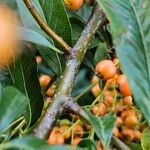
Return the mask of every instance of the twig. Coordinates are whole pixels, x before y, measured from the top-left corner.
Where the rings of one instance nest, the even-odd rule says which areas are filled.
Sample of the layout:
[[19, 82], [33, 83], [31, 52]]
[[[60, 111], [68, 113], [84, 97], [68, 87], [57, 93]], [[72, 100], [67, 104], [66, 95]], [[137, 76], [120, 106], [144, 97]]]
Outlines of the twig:
[[40, 138], [45, 139], [47, 138], [59, 113], [59, 109], [66, 101], [66, 100], [58, 98], [58, 96], [63, 95], [65, 95], [70, 96], [70, 95], [72, 91], [74, 81], [79, 69], [84, 56], [88, 47], [94, 36], [96, 31], [99, 27], [100, 26], [106, 23], [106, 18], [103, 13], [101, 8], [97, 5], [94, 6], [93, 12], [91, 16], [87, 25], [79, 38], [76, 44], [72, 50], [70, 55], [69, 55], [65, 70], [63, 74], [63, 76], [58, 86], [57, 92], [55, 94], [53, 100], [53, 102], [48, 108], [44, 115], [39, 122], [35, 129], [33, 133], [34, 135]]
[[28, 9], [39, 25], [44, 32], [46, 33], [55, 40], [65, 49], [67, 53], [70, 53], [71, 49], [71, 47], [60, 37], [49, 27], [41, 17], [40, 15], [35, 8], [31, 1], [32, 0], [24, 0], [24, 2], [26, 5]]

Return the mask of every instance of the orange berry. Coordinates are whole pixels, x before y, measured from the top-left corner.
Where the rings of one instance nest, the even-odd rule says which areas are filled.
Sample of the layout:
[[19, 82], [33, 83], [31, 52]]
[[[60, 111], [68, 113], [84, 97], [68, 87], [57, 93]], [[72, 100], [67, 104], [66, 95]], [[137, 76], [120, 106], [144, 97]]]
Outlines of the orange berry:
[[10, 65], [13, 61], [14, 62], [17, 57], [19, 50], [18, 52], [19, 43], [17, 35], [17, 32], [18, 20], [15, 14], [8, 6], [4, 5], [0, 5], [0, 38], [0, 68], [2, 68], [6, 66], [6, 65]]
[[117, 117], [116, 124], [117, 127], [119, 127], [123, 125], [123, 121], [122, 121], [121, 117]]
[[42, 58], [40, 56], [36, 56], [36, 60], [37, 64], [40, 64], [42, 62]]
[[98, 115], [100, 116], [104, 116], [106, 113], [106, 105], [103, 103], [101, 103], [98, 108]]
[[128, 128], [133, 128], [138, 124], [138, 120], [136, 116], [133, 114], [134, 115], [130, 115], [126, 117], [125, 122], [125, 126]]
[[52, 97], [54, 93], [55, 92], [53, 88], [49, 88], [46, 93], [47, 96]]
[[63, 136], [65, 140], [70, 138], [71, 136], [71, 131], [68, 131], [69, 127], [69, 126], [64, 125], [60, 127], [60, 133], [64, 135]]
[[122, 133], [123, 137], [128, 139], [132, 141], [135, 137], [134, 132], [134, 130], [126, 128], [122, 130]]
[[125, 97], [124, 97], [122, 101], [123, 105], [129, 105], [129, 106], [133, 105], [132, 98], [131, 96], [127, 96]]
[[41, 87], [46, 87], [49, 83], [51, 80], [50, 76], [46, 75], [41, 75], [39, 79], [39, 80]]
[[116, 68], [114, 63], [110, 60], [104, 60], [100, 62], [96, 65], [95, 71], [101, 75], [102, 75], [103, 79], [106, 80], [107, 80], [115, 76], [117, 68], [116, 70]]
[[139, 141], [141, 140], [141, 132], [137, 130], [134, 131], [135, 137], [135, 139]]
[[99, 82], [99, 78], [97, 76], [93, 76], [92, 80], [90, 81], [94, 84], [95, 83], [98, 83]]
[[93, 114], [97, 114], [99, 110], [99, 107], [97, 106], [92, 107], [92, 110], [91, 110]]
[[96, 97], [101, 91], [99, 84], [97, 83], [92, 89], [91, 91], [94, 96]]
[[65, 140], [63, 136], [59, 135], [57, 135], [56, 140], [56, 144], [64, 144]]
[[113, 97], [109, 95], [105, 96], [105, 103], [106, 105], [111, 107], [113, 104]]
[[57, 135], [60, 134], [59, 129], [58, 127], [54, 127], [48, 139], [48, 143], [51, 144], [56, 144], [57, 139]]
[[76, 145], [83, 139], [81, 137], [77, 137], [75, 138], [71, 141], [71, 145]]
[[115, 127], [113, 130], [113, 134], [117, 137], [119, 136], [119, 132], [118, 128]]
[[70, 9], [72, 10], [76, 10], [80, 9], [83, 4], [83, 0], [64, 0], [65, 5]]
[[83, 127], [79, 124], [77, 125], [73, 128], [73, 131], [75, 137], [76, 135], [82, 137], [83, 135]]
[[119, 87], [121, 94], [123, 94], [125, 96], [131, 96], [132, 94], [129, 83], [128, 82], [127, 77], [123, 74], [119, 76], [117, 80], [117, 83]]
[[125, 120], [127, 116], [133, 115], [133, 112], [129, 109], [125, 109], [127, 110], [122, 111], [121, 115], [121, 119], [124, 121]]

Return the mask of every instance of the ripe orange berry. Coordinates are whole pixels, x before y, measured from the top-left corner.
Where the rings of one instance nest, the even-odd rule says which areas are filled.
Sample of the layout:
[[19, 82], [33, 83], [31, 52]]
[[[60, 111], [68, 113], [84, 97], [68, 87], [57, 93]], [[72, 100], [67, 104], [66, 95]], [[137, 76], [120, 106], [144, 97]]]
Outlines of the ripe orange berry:
[[122, 133], [123, 137], [128, 139], [132, 141], [135, 137], [134, 130], [126, 128], [122, 130]]
[[105, 103], [106, 105], [111, 107], [113, 104], [113, 97], [110, 95], [106, 95], [105, 98]]
[[71, 141], [71, 145], [76, 145], [83, 139], [81, 137], [77, 137], [75, 138]]
[[124, 97], [122, 101], [123, 105], [128, 105], [129, 106], [133, 105], [132, 98], [131, 96], [127, 96], [125, 97]]
[[56, 144], [57, 140], [57, 135], [60, 134], [59, 129], [58, 127], [54, 127], [48, 139], [48, 143], [51, 144]]
[[123, 125], [123, 121], [122, 121], [121, 117], [117, 117], [116, 124], [117, 127], [119, 127]]
[[82, 137], [83, 135], [83, 127], [79, 124], [77, 125], [73, 128], [74, 137], [75, 136]]
[[49, 88], [46, 93], [47, 96], [52, 97], [54, 93], [55, 92], [53, 88]]
[[135, 139], [139, 141], [141, 140], [141, 132], [139, 130], [135, 130], [134, 132], [135, 136]]
[[95, 97], [98, 96], [98, 95], [101, 91], [99, 84], [97, 83], [91, 90], [92, 93]]
[[39, 79], [39, 80], [41, 87], [46, 87], [51, 80], [50, 76], [46, 75], [41, 75]]
[[100, 62], [96, 65], [95, 71], [100, 74], [103, 78], [105, 80], [107, 80], [115, 76], [117, 70], [115, 64], [110, 60], [104, 60]]
[[138, 124], [138, 120], [136, 116], [133, 114], [134, 115], [130, 115], [126, 117], [125, 122], [125, 126], [128, 128], [133, 128]]
[[98, 83], [99, 82], [99, 78], [97, 76], [93, 76], [92, 80], [90, 81], [94, 84], [95, 83]]
[[43, 61], [42, 60], [41, 56], [36, 56], [36, 60], [37, 64], [39, 64]]
[[119, 87], [121, 94], [123, 94], [125, 96], [131, 96], [132, 94], [129, 83], [128, 82], [127, 77], [123, 74], [119, 76], [117, 80], [117, 83]]
[[2, 68], [6, 66], [6, 65], [10, 65], [16, 58], [18, 54], [19, 50], [18, 52], [19, 43], [17, 35], [17, 31], [18, 21], [17, 17], [16, 17], [14, 12], [8, 7], [5, 5], [0, 5], [0, 38], [0, 68]]
[[126, 117], [134, 114], [133, 111], [129, 110], [131, 109], [127, 109], [123, 111], [122, 111], [121, 115], [121, 119], [124, 121], [126, 118]]
[[103, 103], [101, 103], [98, 108], [98, 115], [100, 116], [104, 116], [106, 113], [106, 105]]
[[70, 126], [64, 125], [60, 127], [60, 132], [63, 136], [65, 140], [70, 138], [71, 136], [71, 131], [68, 131], [69, 127]]
[[64, 0], [65, 5], [70, 9], [72, 10], [76, 10], [80, 9], [83, 4], [83, 0]]
[[99, 107], [97, 106], [92, 107], [92, 110], [91, 110], [93, 114], [97, 114], [99, 110]]
[[58, 134], [56, 138], [56, 144], [64, 144], [65, 140], [64, 137]]

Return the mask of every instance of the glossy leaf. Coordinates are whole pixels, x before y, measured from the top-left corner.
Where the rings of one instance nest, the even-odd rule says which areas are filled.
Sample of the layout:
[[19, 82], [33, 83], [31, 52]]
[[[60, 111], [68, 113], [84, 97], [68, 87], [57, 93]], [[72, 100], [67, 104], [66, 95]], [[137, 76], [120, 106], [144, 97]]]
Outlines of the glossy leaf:
[[13, 149], [14, 148], [28, 150], [36, 150], [34, 149], [39, 150], [84, 150], [80, 148], [77, 148], [65, 145], [63, 146], [62, 144], [61, 146], [53, 145], [55, 146], [49, 145], [45, 142], [47, 141], [42, 140], [32, 136], [25, 136], [27, 137], [17, 138], [7, 143], [2, 144], [0, 145], [3, 150], [7, 149], [11, 149], [9, 148]]
[[120, 60], [123, 72], [126, 74], [128, 79], [131, 86], [132, 91], [135, 98], [135, 101], [137, 105], [147, 120], [147, 121], [150, 126], [150, 111], [149, 107], [150, 99], [150, 93], [149, 95], [150, 89], [150, 48], [149, 50], [150, 44], [149, 40], [150, 38], [150, 34], [149, 30], [150, 24], [150, 20], [149, 16], [150, 10], [150, 1], [148, 0], [98, 0], [99, 3], [103, 8], [110, 22], [113, 35], [113, 39], [114, 39], [117, 51], [118, 56]]
[[143, 150], [149, 150], [150, 148], [150, 129], [146, 128], [143, 132], [142, 134], [141, 143]]
[[[48, 41], [50, 41], [50, 43], [54, 44], [52, 39], [51, 39], [43, 32], [38, 24], [31, 14], [22, 0], [16, 0], [17, 4], [21, 20], [21, 21], [23, 25], [23, 26], [36, 32], [42, 35], [46, 38], [47, 38]], [[41, 47], [43, 46], [38, 46], [38, 49], [43, 58], [47, 63], [53, 70], [55, 73], [60, 74], [62, 73], [60, 68], [61, 68], [60, 58], [59, 57], [57, 53], [53, 51], [49, 48]], [[35, 0], [31, 2], [34, 4], [34, 5], [38, 12], [45, 21], [46, 23], [46, 20], [42, 9], [40, 4], [38, 0]], [[56, 65], [53, 65], [54, 64]]]
[[86, 111], [89, 118], [89, 120], [94, 129], [96, 134], [101, 141], [105, 149], [109, 149], [108, 148], [112, 135], [112, 131], [115, 125], [116, 117], [114, 114], [109, 114], [103, 117], [98, 117], [91, 114], [90, 112]]
[[95, 142], [89, 139], [83, 139], [83, 140], [79, 142], [78, 146], [83, 148], [87, 148], [89, 150], [96, 150], [97, 149], [96, 146]]
[[37, 73], [37, 66], [35, 58], [33, 54], [30, 50], [31, 49], [25, 49], [25, 50], [23, 53], [14, 64], [12, 68], [10, 69], [11, 73], [11, 75], [14, 86], [18, 88], [29, 100], [29, 102], [28, 102], [30, 107], [29, 110], [29, 114], [26, 114], [26, 115], [29, 119], [29, 124], [34, 124], [39, 118], [41, 114], [43, 106], [43, 97], [41, 93], [41, 89], [38, 78]]
[[7, 87], [4, 91], [1, 98], [0, 99], [0, 133], [1, 133], [14, 121], [20, 117], [23, 116], [24, 111], [25, 112], [28, 105], [28, 101], [27, 97], [26, 97], [17, 89], [13, 87]]
[[48, 25], [60, 36], [71, 46], [72, 44], [72, 35], [71, 26], [68, 18], [67, 13], [64, 6], [63, 0], [46, 0], [43, 5], [43, 9]]
[[33, 30], [21, 27], [20, 26], [19, 31], [18, 29], [20, 39], [26, 41], [31, 42], [35, 44], [49, 48], [59, 53], [63, 53], [53, 45], [42, 35], [37, 32], [33, 31]]

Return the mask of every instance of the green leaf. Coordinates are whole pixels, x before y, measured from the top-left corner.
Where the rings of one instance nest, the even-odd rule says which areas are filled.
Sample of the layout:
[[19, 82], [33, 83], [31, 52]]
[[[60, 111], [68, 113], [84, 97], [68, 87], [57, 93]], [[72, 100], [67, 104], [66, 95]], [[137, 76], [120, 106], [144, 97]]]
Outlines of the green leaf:
[[143, 131], [141, 139], [141, 143], [143, 150], [149, 150], [150, 148], [150, 129], [147, 128]]
[[83, 139], [83, 140], [79, 142], [78, 146], [83, 148], [87, 148], [89, 150], [96, 150], [97, 149], [96, 146], [95, 142], [89, 139]]
[[[44, 13], [48, 24], [53, 30], [54, 31], [61, 37], [71, 46], [72, 44], [72, 34], [71, 27], [69, 19], [67, 15], [67, 13], [64, 6], [63, 0], [46, 0], [45, 2], [44, 0], [43, 9]], [[56, 46], [58, 46], [59, 47], [57, 43]]]
[[[31, 14], [22, 0], [16, 0], [19, 11], [20, 16], [23, 26], [25, 26], [27, 28], [37, 32], [42, 35], [46, 38], [53, 44], [52, 38], [51, 40], [44, 32], [43, 32], [38, 24]], [[60, 61], [60, 59], [57, 53], [53, 51], [49, 48], [46, 48], [41, 46], [37, 46], [38, 50], [42, 56], [43, 58], [53, 70], [56, 74], [60, 74], [62, 73], [62, 69], [61, 69], [62, 67]], [[44, 15], [42, 14], [44, 14], [40, 5], [39, 1], [35, 0], [33, 1], [32, 1], [34, 5], [38, 12], [45, 21], [47, 23]]]
[[98, 117], [91, 114], [90, 112], [86, 111], [87, 115], [88, 115], [89, 119], [88, 119], [91, 124], [92, 125], [94, 129], [96, 134], [101, 141], [105, 149], [108, 149], [109, 145], [112, 135], [112, 131], [115, 125], [116, 118], [115, 114], [109, 114], [103, 117]]
[[29, 123], [29, 124], [33, 125], [39, 118], [41, 114], [43, 106], [43, 97], [41, 93], [41, 89], [38, 78], [37, 73], [37, 66], [35, 58], [33, 54], [30, 49], [24, 49], [24, 51], [23, 53], [14, 64], [12, 68], [10, 69], [13, 82], [14, 86], [18, 88], [30, 101], [28, 102], [30, 107], [29, 112], [27, 115], [28, 118], [31, 117]]
[[2, 133], [11, 123], [17, 119], [22, 116], [26, 109], [28, 105], [27, 101], [29, 100], [17, 89], [13, 87], [7, 87], [4, 91], [0, 100], [0, 133]]
[[[36, 31], [42, 32], [40, 28], [40, 27], [36, 21], [30, 13], [25, 4], [23, 0], [16, 0], [17, 5], [19, 12], [20, 17], [23, 25], [28, 28], [33, 30]], [[37, 0], [32, 0], [32, 3], [37, 10], [38, 10], [38, 12], [45, 21], [45, 19], [44, 14], [40, 5], [39, 1]]]
[[[113, 35], [113, 39], [114, 39], [117, 51], [118, 56], [120, 60], [123, 72], [126, 74], [128, 79], [131, 86], [132, 91], [135, 98], [135, 101], [141, 112], [142, 112], [148, 123], [150, 126], [150, 108], [149, 110], [150, 96], [149, 92], [150, 90], [150, 48], [149, 50], [150, 44], [149, 40], [150, 38], [150, 31], [149, 33], [150, 21], [149, 17], [150, 9], [150, 1], [148, 0], [98, 0], [99, 3], [103, 8], [110, 22]], [[141, 83], [142, 80], [142, 85]]]
[[85, 4], [81, 7], [83, 8], [81, 8], [77, 11], [69, 11], [69, 16], [70, 18], [74, 18], [79, 20], [83, 23], [86, 23], [88, 20], [90, 16], [92, 11], [91, 7], [87, 4]]
[[37, 32], [33, 31], [33, 30], [22, 27], [20, 27], [19, 30], [19, 36], [21, 40], [25, 40], [26, 41], [31, 42], [38, 45], [50, 48], [50, 50], [53, 50], [57, 52], [62, 54], [62, 52], [53, 45], [42, 35]]
[[2, 144], [0, 145], [3, 150], [17, 148], [17, 149], [32, 150], [84, 150], [80, 148], [77, 148], [65, 145], [61, 145], [59, 146], [55, 145], [51, 146], [53, 145], [49, 145], [45, 142], [47, 141], [42, 140], [32, 136], [25, 136], [27, 137], [17, 138], [7, 143]]
[[96, 64], [106, 58], [107, 58], [106, 44], [102, 43], [100, 43], [97, 48], [95, 53], [94, 60], [94, 64]]

